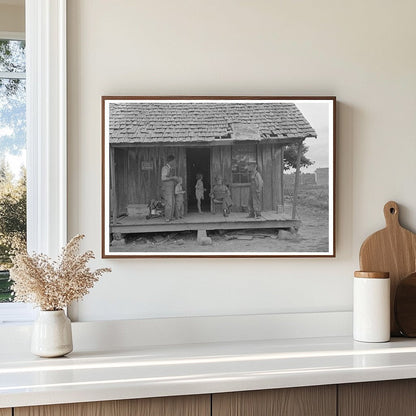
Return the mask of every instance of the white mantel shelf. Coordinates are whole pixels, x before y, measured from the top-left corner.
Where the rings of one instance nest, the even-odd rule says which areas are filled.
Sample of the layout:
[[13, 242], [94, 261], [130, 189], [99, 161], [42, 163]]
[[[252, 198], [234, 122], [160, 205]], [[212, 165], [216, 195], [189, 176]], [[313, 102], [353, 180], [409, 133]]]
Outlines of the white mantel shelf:
[[322, 338], [221, 342], [180, 345], [146, 346], [108, 351], [76, 351], [65, 358], [53, 359], [36, 358], [29, 353], [0, 353], [0, 407], [14, 407], [34, 405], [124, 399], [265, 389], [411, 378], [416, 377], [416, 339], [394, 338], [390, 343], [368, 344], [355, 342], [349, 337], [330, 337]]

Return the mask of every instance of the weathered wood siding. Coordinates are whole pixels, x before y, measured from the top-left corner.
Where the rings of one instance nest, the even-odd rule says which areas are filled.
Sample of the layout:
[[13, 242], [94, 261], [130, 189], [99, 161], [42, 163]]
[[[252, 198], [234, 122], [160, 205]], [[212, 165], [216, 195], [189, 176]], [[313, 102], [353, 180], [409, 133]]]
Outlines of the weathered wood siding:
[[231, 184], [230, 191], [231, 189], [231, 196], [233, 201], [233, 205], [232, 210], [235, 212], [240, 212], [244, 210], [247, 210], [249, 198], [249, 185], [245, 184], [241, 184], [237, 183], [239, 184]]
[[276, 211], [279, 205], [283, 205], [283, 155], [282, 146], [274, 143], [268, 143], [257, 146], [257, 157], [258, 169], [262, 176], [264, 182], [263, 197], [263, 210], [271, 210]]
[[214, 146], [211, 150], [211, 184], [214, 185], [216, 184], [215, 178], [219, 175], [221, 175], [225, 184], [230, 185], [232, 181], [231, 158], [231, 146]]
[[[174, 174], [183, 178], [183, 186], [186, 190], [186, 159], [185, 148], [181, 147], [124, 147], [115, 149], [115, 169], [116, 197], [118, 209], [118, 215], [127, 214], [127, 205], [132, 204], [146, 204], [152, 199], [161, 199], [161, 169], [166, 164], [167, 156], [172, 154], [176, 157], [177, 166]], [[150, 169], [143, 169], [144, 165], [153, 167]]]
[[[279, 206], [283, 205], [283, 153], [281, 145], [268, 143], [257, 146], [257, 159], [258, 169], [263, 179], [264, 183], [262, 207], [263, 211], [276, 211]], [[231, 184], [231, 191], [233, 202], [233, 211], [241, 211], [242, 207], [246, 208], [248, 206], [249, 194], [249, 185], [245, 184]]]

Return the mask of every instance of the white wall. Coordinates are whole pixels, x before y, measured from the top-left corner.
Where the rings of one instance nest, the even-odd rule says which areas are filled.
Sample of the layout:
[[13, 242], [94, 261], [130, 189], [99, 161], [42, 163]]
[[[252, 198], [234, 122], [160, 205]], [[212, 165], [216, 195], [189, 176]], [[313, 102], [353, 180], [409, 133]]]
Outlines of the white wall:
[[106, 95], [336, 95], [338, 99], [337, 186], [337, 257], [333, 259], [129, 259], [98, 261], [94, 264], [113, 267], [113, 273], [104, 277], [78, 307], [78, 320], [90, 320], [203, 315], [271, 313], [350, 310], [352, 305], [351, 278], [358, 265], [358, 253], [361, 242], [370, 233], [384, 226], [382, 207], [390, 198], [402, 204], [402, 224], [416, 228], [415, 158], [416, 114], [416, 4], [413, 0], [394, 2], [383, 0], [353, 0], [348, 2], [329, 0], [256, 0], [174, 0], [170, 1], [114, 0], [69, 0], [68, 4], [69, 148], [69, 234], [86, 233], [84, 248], [91, 248], [100, 256], [101, 233], [100, 228], [100, 96]]

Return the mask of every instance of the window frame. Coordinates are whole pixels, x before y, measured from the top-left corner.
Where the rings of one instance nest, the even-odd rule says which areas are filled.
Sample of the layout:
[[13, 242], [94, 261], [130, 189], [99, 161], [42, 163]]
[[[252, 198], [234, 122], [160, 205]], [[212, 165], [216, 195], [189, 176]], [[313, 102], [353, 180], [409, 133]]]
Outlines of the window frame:
[[[26, 41], [26, 80], [27, 108], [26, 112], [27, 134], [27, 241], [28, 251], [42, 252], [54, 258], [67, 241], [67, 92], [66, 53], [66, 0], [25, 0], [25, 33], [1, 32], [4, 37], [7, 33], [7, 38], [23, 36]], [[32, 321], [36, 313], [31, 305], [15, 303], [5, 303], [0, 305], [0, 324]]]
[[25, 0], [26, 22], [26, 38], [27, 60], [26, 64], [27, 80], [27, 133], [28, 217], [28, 250], [42, 252], [55, 258], [67, 240], [67, 126], [66, 114], [67, 110], [66, 57], [66, 0]]

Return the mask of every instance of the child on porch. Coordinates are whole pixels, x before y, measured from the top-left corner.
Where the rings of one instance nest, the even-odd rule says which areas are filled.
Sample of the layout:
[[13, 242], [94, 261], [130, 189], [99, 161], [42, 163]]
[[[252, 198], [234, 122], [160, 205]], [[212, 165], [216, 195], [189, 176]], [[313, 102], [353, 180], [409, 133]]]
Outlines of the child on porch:
[[230, 214], [230, 209], [233, 204], [230, 191], [228, 187], [224, 183], [223, 185], [223, 180], [221, 176], [216, 176], [216, 184], [214, 185], [210, 194], [214, 205], [213, 208], [213, 213], [215, 213], [215, 203], [221, 203], [222, 205], [223, 215], [226, 217]]
[[204, 192], [207, 190], [204, 188], [203, 179], [203, 175], [199, 173], [196, 176], [195, 195], [196, 196], [198, 212], [202, 215], [201, 202], [204, 198]]
[[177, 183], [175, 187], [175, 217], [178, 219], [182, 219], [184, 215], [184, 197], [185, 191], [183, 190], [182, 183], [183, 182], [181, 177], [177, 177]]

